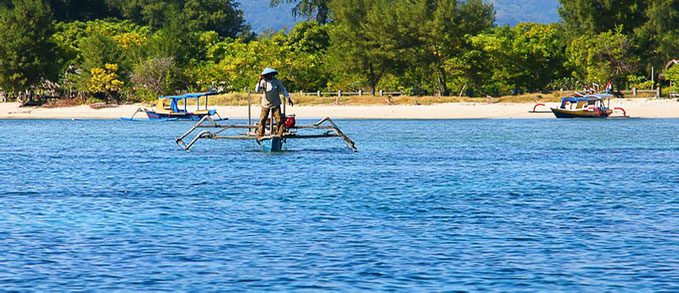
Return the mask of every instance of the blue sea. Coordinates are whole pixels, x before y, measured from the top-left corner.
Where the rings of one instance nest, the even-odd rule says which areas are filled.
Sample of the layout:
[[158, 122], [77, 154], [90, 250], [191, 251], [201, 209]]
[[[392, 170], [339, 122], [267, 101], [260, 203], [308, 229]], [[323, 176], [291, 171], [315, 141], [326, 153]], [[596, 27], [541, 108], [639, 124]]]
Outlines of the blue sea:
[[141, 123], [107, 120], [0, 120], [0, 290], [191, 291], [455, 291], [679, 291], [679, 119], [589, 120], [528, 119], [524, 120], [338, 120], [339, 127], [358, 144], [359, 153], [351, 152], [339, 138], [288, 142], [285, 153], [261, 153], [250, 141], [200, 141], [187, 153], [173, 141], [193, 124], [189, 123]]

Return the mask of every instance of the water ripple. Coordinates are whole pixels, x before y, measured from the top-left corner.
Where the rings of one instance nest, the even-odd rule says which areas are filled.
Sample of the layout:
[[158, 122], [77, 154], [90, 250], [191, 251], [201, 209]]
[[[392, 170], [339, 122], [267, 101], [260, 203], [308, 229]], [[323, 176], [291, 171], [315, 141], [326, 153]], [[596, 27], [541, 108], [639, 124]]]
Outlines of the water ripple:
[[32, 120], [0, 121], [0, 264], [0, 290], [207, 291], [332, 291], [386, 290], [413, 291], [679, 291], [679, 163], [679, 120], [637, 120], [619, 121], [518, 120], [408, 121], [373, 120], [339, 121], [340, 127], [358, 143], [359, 153], [347, 152], [341, 140], [295, 141], [282, 154], [262, 154], [249, 142], [199, 142], [189, 154], [175, 146], [172, 139], [191, 126], [187, 123], [130, 123], [119, 121], [48, 121]]

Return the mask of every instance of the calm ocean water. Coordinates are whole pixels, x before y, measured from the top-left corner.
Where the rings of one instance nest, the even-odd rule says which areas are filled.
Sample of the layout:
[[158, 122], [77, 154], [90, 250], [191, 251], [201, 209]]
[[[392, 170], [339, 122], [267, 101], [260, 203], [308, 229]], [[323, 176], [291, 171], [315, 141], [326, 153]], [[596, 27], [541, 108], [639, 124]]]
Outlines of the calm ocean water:
[[455, 120], [423, 121], [339, 120], [338, 125], [356, 142], [360, 152], [352, 154], [339, 139], [290, 142], [286, 153], [261, 154], [252, 142], [201, 141], [188, 154], [176, 146], [172, 139], [191, 127], [191, 123], [134, 123], [119, 121], [51, 121], [29, 120], [0, 121], [0, 290], [219, 290], [364, 290], [435, 291], [452, 290], [541, 291], [679, 291], [679, 120]]

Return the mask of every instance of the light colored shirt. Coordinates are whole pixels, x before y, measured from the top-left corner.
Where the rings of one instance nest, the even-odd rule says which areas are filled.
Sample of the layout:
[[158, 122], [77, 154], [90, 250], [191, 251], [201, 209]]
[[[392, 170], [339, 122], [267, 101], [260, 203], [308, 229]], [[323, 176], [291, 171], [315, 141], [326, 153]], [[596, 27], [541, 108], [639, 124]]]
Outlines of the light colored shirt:
[[269, 109], [281, 106], [280, 92], [287, 98], [290, 96], [280, 80], [274, 77], [274, 78], [270, 80], [262, 79], [256, 86], [255, 91], [258, 92], [262, 91], [261, 106]]

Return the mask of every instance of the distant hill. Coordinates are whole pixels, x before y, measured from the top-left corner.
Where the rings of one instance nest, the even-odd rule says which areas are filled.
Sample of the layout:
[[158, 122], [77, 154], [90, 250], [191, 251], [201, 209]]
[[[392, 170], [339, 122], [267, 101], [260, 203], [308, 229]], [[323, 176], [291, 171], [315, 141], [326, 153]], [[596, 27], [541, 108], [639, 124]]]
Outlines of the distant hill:
[[283, 4], [275, 8], [270, 8], [269, 6], [270, 0], [236, 0], [239, 4], [238, 8], [244, 11], [246, 20], [254, 32], [260, 33], [266, 30], [272, 30], [277, 31], [285, 27], [291, 28], [298, 21], [305, 20], [301, 18], [294, 19], [291, 11], [294, 6], [293, 4]]
[[[558, 13], [558, 8], [560, 5], [558, 0], [490, 0], [489, 2], [494, 4], [496, 11], [496, 24], [501, 25], [507, 24], [512, 25], [521, 22], [553, 23], [560, 20]], [[277, 31], [284, 27], [292, 27], [296, 21], [305, 20], [301, 18], [294, 19], [291, 14], [292, 4], [285, 4], [275, 8], [269, 8], [270, 0], [236, 0], [240, 3], [239, 8], [244, 11], [246, 19], [256, 33], [271, 29]]]
[[560, 21], [560, 17], [558, 14], [558, 9], [560, 5], [558, 0], [492, 0], [488, 2], [493, 3], [496, 11], [496, 24], [501, 25], [507, 24], [512, 25], [522, 22], [551, 23]]

